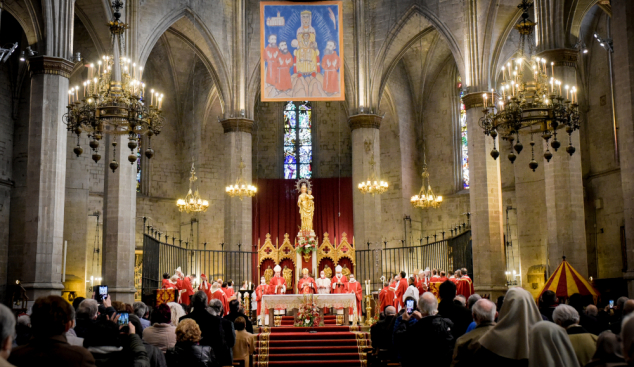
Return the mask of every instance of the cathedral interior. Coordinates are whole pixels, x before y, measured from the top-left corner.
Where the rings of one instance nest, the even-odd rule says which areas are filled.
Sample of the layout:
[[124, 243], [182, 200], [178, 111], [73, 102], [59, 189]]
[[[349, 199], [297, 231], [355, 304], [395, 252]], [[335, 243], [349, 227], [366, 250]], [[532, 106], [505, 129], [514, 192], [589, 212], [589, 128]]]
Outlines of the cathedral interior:
[[[341, 98], [289, 99], [295, 88], [270, 100], [274, 87], [264, 79], [263, 0], [126, 0], [119, 11], [107, 0], [1, 0], [0, 44], [6, 57], [0, 58], [0, 301], [9, 302], [17, 282], [31, 299], [49, 293], [87, 297], [93, 285], [108, 284], [114, 299], [131, 303], [140, 286], [146, 236], [175, 247], [216, 252], [258, 252], [269, 235], [274, 250], [280, 254], [286, 233], [292, 246], [298, 226], [296, 180], [311, 179], [314, 189], [316, 226], [331, 229], [330, 237], [316, 230], [320, 245], [328, 238], [337, 252], [343, 239], [357, 251], [356, 260], [339, 262], [360, 273], [362, 252], [421, 247], [469, 232], [472, 277], [477, 292], [502, 295], [509, 287], [520, 286], [536, 294], [564, 258], [600, 291], [615, 295], [634, 295], [634, 30], [629, 24], [634, 16], [634, 2], [627, 0], [343, 0], [339, 2], [342, 43], [334, 50], [340, 60]], [[86, 98], [86, 86], [118, 40], [120, 56], [129, 58], [130, 72], [142, 74], [143, 92], [160, 101], [163, 123], [159, 134], [140, 134], [132, 140], [125, 134], [92, 135], [68, 128], [73, 102]], [[493, 139], [486, 127], [486, 103], [509, 94], [510, 66], [524, 49], [525, 39], [516, 27], [525, 12], [535, 24], [525, 58], [538, 57], [536, 75], [556, 76], [578, 119], [572, 127], [552, 129], [562, 145], [556, 150], [539, 125]], [[203, 212], [191, 213], [175, 205], [191, 189], [209, 204]], [[430, 189], [440, 201], [422, 209], [413, 205], [413, 196]], [[357, 185], [377, 180], [390, 185], [384, 193], [363, 193]], [[258, 192], [238, 197], [228, 194], [233, 183], [251, 185]], [[301, 121], [296, 137], [288, 137], [290, 113]], [[381, 273], [357, 275], [357, 279], [378, 282]], [[236, 275], [234, 281], [260, 281], [254, 269], [248, 279]], [[410, 274], [431, 264], [421, 264], [404, 269]], [[337, 219], [333, 228], [319, 211]], [[117, 14], [126, 27], [111, 23]], [[249, 260], [243, 267], [254, 268], [261, 264]], [[315, 93], [330, 93], [325, 87]]]

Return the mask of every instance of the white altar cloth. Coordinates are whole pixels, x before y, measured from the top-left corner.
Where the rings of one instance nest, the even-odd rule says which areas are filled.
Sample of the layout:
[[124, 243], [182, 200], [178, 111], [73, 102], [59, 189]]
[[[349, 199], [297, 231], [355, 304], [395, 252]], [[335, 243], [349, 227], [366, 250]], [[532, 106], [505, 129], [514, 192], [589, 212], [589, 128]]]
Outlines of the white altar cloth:
[[308, 299], [312, 298], [314, 303], [321, 309], [333, 307], [336, 308], [344, 308], [353, 307], [353, 315], [357, 315], [357, 308], [356, 295], [352, 293], [342, 293], [340, 294], [287, 294], [279, 295], [277, 294], [263, 295], [262, 300], [263, 309], [267, 310], [271, 308], [278, 309], [285, 309], [289, 311], [295, 309], [299, 309], [301, 305], [305, 303], [305, 298]]

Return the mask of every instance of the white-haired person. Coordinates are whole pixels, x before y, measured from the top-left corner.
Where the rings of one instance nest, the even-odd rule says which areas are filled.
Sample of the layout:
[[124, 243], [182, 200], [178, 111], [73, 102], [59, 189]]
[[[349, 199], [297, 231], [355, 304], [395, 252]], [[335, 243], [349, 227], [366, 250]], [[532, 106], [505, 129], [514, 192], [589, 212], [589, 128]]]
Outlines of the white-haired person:
[[14, 366], [6, 362], [10, 354], [12, 348], [13, 342], [13, 338], [15, 330], [16, 320], [14, 315], [12, 311], [6, 306], [0, 303], [0, 366], [5, 367]]
[[[347, 284], [348, 280], [346, 276], [342, 274], [342, 268], [339, 264], [335, 269], [335, 274], [332, 279], [331, 283], [332, 289], [332, 294], [338, 294], [347, 293], [348, 288]], [[335, 310], [337, 314], [344, 314], [343, 308], [338, 308]]]
[[[286, 294], [286, 283], [285, 279], [281, 274], [281, 268], [278, 264], [274, 268], [274, 275], [271, 279], [269, 283], [269, 290], [267, 294]], [[285, 309], [282, 308], [274, 310], [275, 315], [285, 315]]]
[[572, 345], [580, 365], [583, 366], [591, 360], [596, 350], [596, 345], [598, 337], [585, 329], [579, 324], [580, 316], [577, 310], [571, 306], [563, 304], [556, 307], [552, 314], [554, 322], [565, 329]]
[[167, 305], [169, 306], [171, 314], [171, 322], [169, 323], [175, 327], [179, 326], [178, 325], [179, 321], [180, 318], [186, 315], [185, 311], [181, 305], [177, 303], [173, 302], [168, 302]]
[[299, 280], [297, 288], [298, 288], [298, 293], [305, 294], [312, 294], [316, 293], [316, 285], [315, 280], [311, 277], [307, 268], [302, 269], [302, 278]]
[[219, 280], [218, 282], [212, 284], [211, 291], [210, 289], [211, 295], [211, 299], [210, 297], [209, 302], [211, 302], [211, 300], [216, 299], [220, 301], [223, 307], [224, 313], [223, 315], [220, 315], [220, 317], [226, 316], [228, 314], [229, 310], [228, 302], [228, 298], [226, 294], [222, 289], [222, 284]]
[[470, 332], [468, 332], [457, 339], [455, 345], [451, 367], [470, 366], [475, 348], [474, 347], [481, 337], [495, 325], [495, 319], [497, 316], [496, 304], [487, 299], [479, 299], [474, 304], [471, 309], [473, 317], [476, 327]]

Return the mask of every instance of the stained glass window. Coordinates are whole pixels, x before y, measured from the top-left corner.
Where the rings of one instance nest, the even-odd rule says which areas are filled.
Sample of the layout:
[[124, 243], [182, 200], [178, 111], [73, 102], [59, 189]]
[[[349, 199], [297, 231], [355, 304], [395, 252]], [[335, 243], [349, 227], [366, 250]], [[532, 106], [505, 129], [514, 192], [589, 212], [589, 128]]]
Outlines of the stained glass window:
[[[460, 99], [460, 111], [459, 118], [461, 138], [462, 168], [461, 167], [462, 177], [462, 184], [464, 189], [469, 189], [469, 170], [468, 147], [467, 124], [466, 113], [466, 109], [464, 103], [462, 102], [462, 98], [465, 94], [464, 90], [461, 90], [459, 95]], [[458, 85], [460, 89], [462, 85], [460, 77], [458, 79]]]
[[284, 110], [284, 179], [312, 178], [312, 108], [309, 102], [305, 102], [301, 104], [296, 104], [293, 102], [288, 102]]
[[137, 141], [138, 141], [137, 154], [137, 164], [136, 182], [137, 180], [136, 186], [136, 190], [137, 192], [141, 192], [141, 161], [142, 155], [141, 153], [142, 149], [141, 142], [142, 140], [140, 135], [139, 134]]

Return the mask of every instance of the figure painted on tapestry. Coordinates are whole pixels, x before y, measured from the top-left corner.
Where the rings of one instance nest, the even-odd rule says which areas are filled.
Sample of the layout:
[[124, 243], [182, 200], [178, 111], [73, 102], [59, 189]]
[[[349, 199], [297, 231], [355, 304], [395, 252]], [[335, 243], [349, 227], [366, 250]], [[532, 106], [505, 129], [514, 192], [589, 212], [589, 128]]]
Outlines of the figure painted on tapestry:
[[312, 194], [312, 190], [309, 189], [306, 184], [302, 184], [300, 190], [300, 194], [298, 198], [298, 203], [299, 211], [301, 219], [301, 226], [300, 230], [309, 232], [313, 231], [314, 202], [314, 197]]
[[345, 100], [343, 84], [344, 82], [342, 62], [343, 58], [342, 43], [342, 1], [317, 1], [308, 3], [286, 2], [261, 2], [261, 77], [263, 81], [261, 93], [262, 101], [314, 101], [321, 100], [336, 101]]

